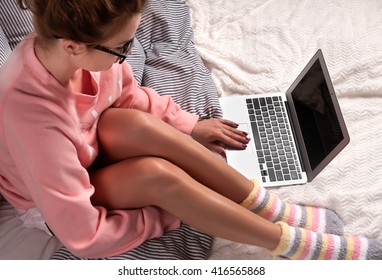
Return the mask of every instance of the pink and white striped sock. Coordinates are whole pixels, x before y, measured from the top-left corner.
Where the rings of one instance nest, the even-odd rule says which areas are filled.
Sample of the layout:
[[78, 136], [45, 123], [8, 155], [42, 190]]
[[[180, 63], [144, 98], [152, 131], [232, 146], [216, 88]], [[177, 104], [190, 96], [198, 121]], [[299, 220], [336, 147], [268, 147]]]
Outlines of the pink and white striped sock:
[[283, 222], [276, 222], [281, 226], [282, 232], [281, 238], [279, 244], [275, 249], [270, 251], [271, 255], [282, 256], [290, 259], [309, 260], [378, 260], [382, 259], [382, 245], [379, 241], [356, 236], [349, 236], [347, 237], [329, 234], [315, 232], [301, 228], [296, 227], [292, 227]]
[[257, 181], [253, 180], [254, 184], [253, 190], [241, 204], [242, 205], [260, 216], [272, 222], [282, 221], [291, 226], [299, 227], [318, 232], [324, 232], [339, 235], [343, 235], [343, 225], [341, 220], [337, 214], [332, 210], [325, 208], [293, 204], [284, 202], [278, 197], [259, 185]]

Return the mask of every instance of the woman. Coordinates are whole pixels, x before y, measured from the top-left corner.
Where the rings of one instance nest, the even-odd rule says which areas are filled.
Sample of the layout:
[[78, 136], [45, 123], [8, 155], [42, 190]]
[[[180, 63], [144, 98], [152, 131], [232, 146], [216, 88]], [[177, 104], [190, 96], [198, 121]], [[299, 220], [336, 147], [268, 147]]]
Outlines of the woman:
[[181, 220], [206, 233], [235, 241], [264, 247], [273, 254], [295, 259], [382, 259], [382, 247], [377, 241], [356, 237], [342, 237], [342, 226], [339, 217], [329, 209], [284, 203], [253, 181], [245, 178], [208, 150], [212, 150], [224, 155], [224, 146], [244, 150], [249, 140], [244, 132], [237, 130], [237, 125], [228, 120], [218, 119], [198, 121], [198, 116], [183, 111], [168, 97], [160, 97], [151, 89], [138, 87], [128, 64], [123, 63], [131, 48], [135, 31], [138, 27], [145, 0], [18, 0], [19, 6], [33, 10], [35, 31], [18, 46], [0, 71], [0, 191], [17, 210], [23, 222], [56, 235], [65, 246], [78, 256], [93, 258], [115, 255], [130, 250], [150, 238], [157, 237], [179, 226]]

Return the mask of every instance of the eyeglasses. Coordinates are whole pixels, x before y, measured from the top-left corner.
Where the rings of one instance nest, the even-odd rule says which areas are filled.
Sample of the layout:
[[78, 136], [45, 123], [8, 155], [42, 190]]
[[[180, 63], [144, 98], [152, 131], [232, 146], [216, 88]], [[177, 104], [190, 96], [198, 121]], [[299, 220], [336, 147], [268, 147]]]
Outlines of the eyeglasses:
[[96, 49], [116, 56], [120, 58], [119, 59], [118, 61], [121, 65], [127, 58], [127, 53], [128, 55], [131, 51], [133, 44], [134, 38], [125, 43], [122, 47], [116, 48], [113, 50], [111, 50], [107, 48], [100, 45], [96, 45], [94, 48]]

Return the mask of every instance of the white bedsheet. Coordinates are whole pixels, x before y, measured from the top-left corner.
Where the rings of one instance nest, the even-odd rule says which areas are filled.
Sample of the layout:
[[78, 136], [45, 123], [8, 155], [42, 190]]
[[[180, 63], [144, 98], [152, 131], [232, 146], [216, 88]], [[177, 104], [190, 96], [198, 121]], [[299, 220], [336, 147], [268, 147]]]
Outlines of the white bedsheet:
[[[289, 0], [187, 0], [190, 7], [195, 37], [194, 42], [204, 61], [211, 70], [214, 81], [221, 96], [267, 92], [286, 91], [289, 86], [318, 48], [322, 49], [350, 134], [351, 142], [329, 166], [312, 182], [302, 186], [285, 187], [273, 190], [286, 200], [306, 204], [313, 204], [331, 208], [337, 212], [343, 221], [346, 234], [354, 234], [382, 240], [382, 50], [382, 0], [319, 0], [311, 1]], [[265, 251], [256, 247], [239, 244], [216, 238], [213, 248], [211, 259], [266, 259], [271, 258]]]

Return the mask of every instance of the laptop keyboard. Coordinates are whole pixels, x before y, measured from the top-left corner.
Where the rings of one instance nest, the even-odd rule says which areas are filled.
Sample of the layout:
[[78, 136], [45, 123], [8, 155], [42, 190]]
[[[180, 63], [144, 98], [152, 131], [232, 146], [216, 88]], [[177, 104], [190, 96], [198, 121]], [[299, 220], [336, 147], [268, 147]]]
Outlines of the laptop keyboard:
[[282, 98], [278, 96], [273, 97], [246, 99], [248, 111], [251, 123], [252, 130], [254, 134], [253, 137], [255, 144], [263, 182], [270, 182], [294, 180], [302, 178], [300, 164], [298, 160], [298, 156], [295, 145], [293, 141], [291, 128], [290, 128]]

